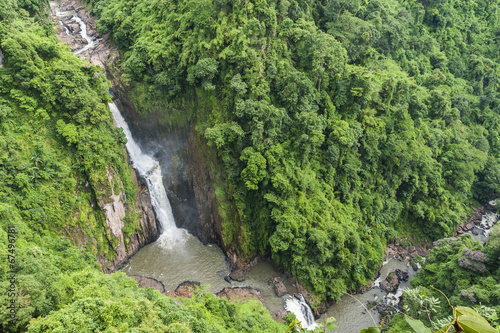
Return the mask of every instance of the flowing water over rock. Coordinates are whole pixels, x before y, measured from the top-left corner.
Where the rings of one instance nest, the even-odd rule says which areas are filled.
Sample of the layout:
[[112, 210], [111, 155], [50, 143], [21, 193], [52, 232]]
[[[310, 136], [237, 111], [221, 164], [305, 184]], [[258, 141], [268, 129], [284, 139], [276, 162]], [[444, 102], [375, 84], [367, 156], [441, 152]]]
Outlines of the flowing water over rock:
[[305, 328], [309, 330], [313, 330], [319, 326], [316, 321], [314, 317], [313, 313], [311, 309], [306, 302], [303, 296], [301, 294], [299, 299], [295, 296], [287, 295], [285, 298], [285, 309], [290, 312], [294, 313], [296, 317], [301, 323], [302, 328]]
[[474, 229], [467, 231], [474, 239], [478, 241], [484, 245], [486, 242], [493, 226], [499, 221], [500, 215], [495, 212], [488, 212], [482, 215], [480, 222], [474, 226]]
[[137, 144], [134, 139], [125, 120], [114, 103], [109, 103], [110, 110], [115, 120], [117, 127], [122, 128], [127, 140], [126, 147], [129, 154], [132, 165], [145, 180], [146, 180], [157, 219], [159, 223], [161, 233], [157, 243], [164, 249], [171, 249], [178, 248], [183, 249], [183, 245], [188, 237], [188, 233], [184, 230], [176, 228], [175, 222], [170, 204], [163, 183], [161, 168], [157, 160], [148, 155], [143, 153], [141, 149]]
[[386, 293], [379, 288], [381, 282], [386, 279], [389, 274], [397, 269], [408, 272], [410, 280], [415, 274], [411, 267], [407, 267], [405, 262], [392, 258], [385, 261], [380, 271], [380, 275], [375, 282], [376, 287], [364, 293], [352, 295], [357, 299], [355, 299], [348, 295], [343, 296], [340, 302], [330, 307], [326, 313], [327, 317], [334, 317], [337, 319], [335, 323], [340, 328], [328, 332], [343, 333], [358, 333], [362, 329], [378, 325], [381, 319], [377, 311], [366, 311], [365, 307], [369, 307], [369, 303], [374, 302], [383, 302], [390, 304], [397, 301], [402, 294], [404, 289], [410, 288], [409, 282], [400, 282], [398, 289], [395, 293]]
[[61, 18], [58, 22], [63, 28], [67, 35], [72, 35], [73, 31], [69, 28], [68, 24], [74, 23], [78, 24], [80, 29], [79, 33], [86, 43], [83, 47], [73, 51], [73, 55], [78, 55], [83, 53], [88, 50], [94, 48], [98, 42], [98, 38], [87, 35], [87, 25], [83, 21], [78, 15], [75, 10], [65, 11], [59, 11], [58, 5], [54, 2], [51, 2], [51, 7], [55, 12], [56, 17]]

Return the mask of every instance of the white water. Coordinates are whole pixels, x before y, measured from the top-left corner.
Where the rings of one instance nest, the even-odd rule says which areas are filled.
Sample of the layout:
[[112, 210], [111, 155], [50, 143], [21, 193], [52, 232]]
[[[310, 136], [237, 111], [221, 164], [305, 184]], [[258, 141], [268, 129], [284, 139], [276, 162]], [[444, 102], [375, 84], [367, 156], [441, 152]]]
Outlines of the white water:
[[58, 22], [64, 30], [66, 34], [66, 35], [70, 35], [71, 33], [68, 28], [62, 21], [58, 21]]
[[171, 249], [175, 246], [178, 246], [185, 243], [186, 237], [186, 231], [182, 229], [177, 228], [175, 222], [170, 203], [167, 196], [163, 183], [163, 179], [159, 162], [148, 155], [143, 153], [141, 149], [135, 141], [125, 120], [114, 103], [109, 103], [109, 107], [118, 127], [121, 127], [127, 139], [126, 147], [129, 154], [132, 165], [147, 182], [152, 204], [156, 214], [157, 219], [160, 225], [160, 229], [161, 235], [157, 241], [162, 248]]
[[[87, 34], [87, 27], [85, 23], [77, 14], [76, 11], [72, 10], [70, 11], [66, 11], [62, 12], [56, 11], [56, 16], [59, 17], [66, 17], [71, 16], [71, 20], [72, 20], [76, 21], [79, 25], [81, 30], [80, 33], [83, 38], [87, 41], [87, 44], [82, 48], [73, 52], [74, 56], [82, 53], [86, 51], [91, 48], [94, 48], [98, 41], [96, 38], [89, 37]], [[67, 34], [69, 34], [69, 30], [65, 27], [64, 27]]]
[[305, 329], [312, 330], [319, 326], [315, 320], [313, 313], [311, 309], [307, 303], [302, 295], [300, 295], [300, 300], [293, 296], [287, 295], [285, 298], [285, 306], [284, 306], [287, 311], [292, 312], [301, 323], [301, 327]]

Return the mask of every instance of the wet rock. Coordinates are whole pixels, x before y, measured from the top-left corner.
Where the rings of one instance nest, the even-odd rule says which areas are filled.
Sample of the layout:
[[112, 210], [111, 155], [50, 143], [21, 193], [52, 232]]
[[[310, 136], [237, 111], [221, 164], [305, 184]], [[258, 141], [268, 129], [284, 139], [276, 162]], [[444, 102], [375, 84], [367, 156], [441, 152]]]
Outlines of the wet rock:
[[66, 21], [65, 24], [68, 29], [74, 34], [77, 34], [81, 32], [81, 28], [79, 24], [75, 22], [76, 23], [74, 23], [70, 21]]
[[[114, 249], [115, 254], [111, 262], [107, 256], [99, 254], [97, 256], [97, 260], [102, 266], [101, 270], [106, 273], [115, 271], [124, 265], [130, 257], [139, 251], [139, 249], [157, 239], [159, 233], [149, 194], [148, 194], [146, 185], [138, 182], [135, 171], [131, 170], [131, 179], [138, 188], [135, 194], [136, 200], [133, 207], [128, 207], [126, 198], [121, 180], [115, 170], [110, 166], [107, 173], [110, 189], [116, 182], [121, 189], [118, 194], [112, 193], [105, 193], [98, 198], [97, 203], [104, 215], [106, 228], [108, 229], [108, 237], [112, 237], [118, 240], [117, 244]], [[140, 227], [135, 232], [130, 235], [122, 231], [128, 223], [125, 218], [127, 209], [133, 209], [139, 213]], [[84, 242], [90, 241], [86, 239]]]
[[287, 294], [288, 294], [288, 292], [283, 282], [278, 282], [274, 284], [274, 290], [277, 297], [282, 297]]
[[409, 275], [407, 271], [399, 270], [401, 269], [396, 269], [395, 273], [399, 281], [400, 282], [404, 282], [408, 281], [409, 277]]
[[241, 282], [245, 280], [245, 277], [246, 273], [244, 269], [237, 269], [229, 274], [229, 276], [232, 280], [236, 281]]
[[385, 280], [380, 283], [380, 289], [381, 289], [389, 293], [393, 293], [398, 289], [399, 285], [399, 280], [397, 275], [394, 272], [389, 274]]
[[186, 281], [182, 283], [174, 290], [176, 291], [169, 291], [164, 294], [171, 297], [191, 298], [193, 293], [200, 285], [200, 283], [195, 281]]
[[473, 229], [472, 232], [473, 235], [478, 235], [479, 234], [477, 230], [478, 229]]
[[418, 271], [418, 265], [416, 263], [412, 263], [411, 266], [412, 268], [415, 272]]
[[162, 282], [155, 279], [143, 276], [129, 276], [132, 278], [136, 281], [138, 286], [142, 288], [147, 288], [151, 287], [156, 289], [163, 293], [166, 291]]
[[228, 276], [230, 275], [226, 275], [225, 277], [224, 275], [224, 280], [229, 283], [232, 283], [232, 281], [230, 277]]
[[220, 298], [226, 298], [230, 301], [236, 301], [250, 299], [258, 299], [265, 307], [265, 303], [260, 291], [256, 290], [252, 288], [244, 287], [226, 287], [219, 292], [214, 295]]

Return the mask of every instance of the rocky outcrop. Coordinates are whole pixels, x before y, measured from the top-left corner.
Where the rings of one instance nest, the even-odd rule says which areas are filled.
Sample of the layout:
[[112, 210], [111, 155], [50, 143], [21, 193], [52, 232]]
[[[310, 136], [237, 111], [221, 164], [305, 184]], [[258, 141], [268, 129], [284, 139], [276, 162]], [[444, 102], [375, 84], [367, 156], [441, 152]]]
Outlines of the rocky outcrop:
[[430, 250], [431, 246], [427, 244], [425, 245], [416, 245], [404, 246], [401, 244], [401, 240], [398, 239], [392, 243], [387, 245], [386, 250], [386, 257], [388, 258], [392, 257], [400, 261], [410, 260], [414, 258], [418, 255], [423, 257], [427, 256], [427, 255]]
[[[159, 232], [147, 188], [144, 184], [140, 184], [134, 171], [131, 172], [134, 183], [137, 187], [135, 202], [134, 206], [130, 207], [125, 204], [126, 200], [126, 196], [123, 190], [123, 186], [116, 172], [110, 167], [108, 171], [108, 178], [110, 189], [114, 186], [120, 188], [119, 193], [113, 193], [105, 195], [101, 195], [98, 200], [99, 205], [104, 214], [106, 226], [109, 231], [107, 235], [110, 244], [114, 244], [114, 255], [112, 260], [107, 257], [98, 254], [97, 258], [102, 267], [102, 271], [107, 273], [115, 271], [125, 264], [128, 259], [136, 253], [144, 246], [154, 241], [158, 236]], [[127, 210], [135, 210], [139, 217], [139, 222], [134, 231], [130, 234], [124, 232], [125, 222], [125, 216], [132, 213]], [[134, 223], [134, 221], [127, 221], [127, 223]]]
[[389, 274], [385, 280], [380, 283], [380, 289], [389, 293], [395, 293], [399, 286], [399, 280], [397, 275], [394, 272]]
[[401, 270], [396, 268], [395, 273], [397, 277], [399, 282], [405, 282], [409, 280], [409, 273], [406, 271]]
[[288, 293], [287, 289], [281, 277], [274, 277], [272, 281], [274, 285], [274, 290], [277, 297], [282, 297]]
[[171, 297], [191, 298], [193, 296], [193, 292], [200, 287], [200, 283], [195, 281], [186, 281], [182, 283], [174, 290], [176, 291], [168, 291], [164, 294]]
[[151, 288], [149, 287], [156, 289], [162, 293], [166, 292], [165, 291], [165, 288], [162, 282], [155, 279], [143, 276], [139, 276], [131, 275], [133, 276], [129, 276], [129, 277], [134, 279], [137, 283], [138, 286], [142, 288]]
[[306, 302], [311, 308], [313, 312], [315, 317], [317, 317], [326, 312], [333, 303], [332, 301], [326, 302], [321, 303], [313, 293], [308, 289], [301, 284], [296, 280], [295, 280], [292, 285], [295, 290], [295, 297], [300, 300], [300, 294], [304, 298]]
[[[112, 64], [119, 54], [118, 49], [113, 43], [109, 34], [102, 36], [98, 35], [95, 24], [97, 19], [90, 15], [82, 0], [60, 0], [53, 6], [63, 11], [70, 11], [74, 10], [81, 19], [86, 23], [87, 29], [87, 35], [95, 39], [99, 39], [96, 46], [78, 55], [93, 64], [100, 66], [106, 69]], [[61, 22], [57, 26], [57, 34], [58, 38], [69, 46], [72, 52], [82, 48], [88, 43], [80, 34], [80, 26], [71, 16], [65, 17], [56, 17], [53, 9], [52, 16], [52, 20], [56, 22]]]
[[[146, 185], [139, 182], [135, 173], [131, 168], [132, 179], [137, 188], [133, 205], [126, 204], [127, 200], [123, 187], [122, 181], [114, 169], [110, 166], [107, 173], [108, 184], [102, 184], [99, 189], [94, 189], [94, 193], [99, 193], [95, 199], [104, 216], [107, 231], [106, 236], [112, 251], [105, 253], [97, 253], [97, 261], [101, 264], [103, 272], [112, 272], [119, 268], [142, 247], [156, 239], [159, 233], [154, 213]], [[55, 11], [74, 11], [85, 22], [88, 35], [97, 38], [97, 33], [95, 27], [95, 18], [90, 16], [87, 9], [81, 0], [62, 0], [54, 5], [52, 19], [58, 22], [58, 36], [61, 40], [69, 45], [72, 50], [81, 49], [87, 42], [80, 34], [81, 27], [73, 16], [57, 17]], [[110, 64], [118, 54], [117, 49], [109, 41], [107, 36], [95, 46], [80, 55], [93, 64], [105, 67]], [[95, 248], [98, 248], [96, 239], [88, 239], [81, 230], [81, 226], [77, 225], [73, 230], [63, 230], [62, 232], [71, 236], [77, 245], [82, 246], [89, 242], [93, 243]], [[129, 220], [125, 218], [130, 215], [138, 215], [138, 221], [133, 219]], [[103, 190], [106, 194], [101, 194]]]
[[388, 275], [385, 280], [380, 283], [380, 289], [389, 293], [395, 293], [397, 290], [399, 286], [400, 282], [405, 282], [409, 280], [409, 275], [407, 271], [399, 270], [401, 269], [396, 269], [396, 270]]
[[229, 301], [237, 301], [250, 299], [254, 299], [259, 300], [265, 307], [265, 303], [260, 291], [247, 287], [235, 287], [233, 288], [227, 287], [222, 290], [215, 295], [220, 298], [225, 298]]

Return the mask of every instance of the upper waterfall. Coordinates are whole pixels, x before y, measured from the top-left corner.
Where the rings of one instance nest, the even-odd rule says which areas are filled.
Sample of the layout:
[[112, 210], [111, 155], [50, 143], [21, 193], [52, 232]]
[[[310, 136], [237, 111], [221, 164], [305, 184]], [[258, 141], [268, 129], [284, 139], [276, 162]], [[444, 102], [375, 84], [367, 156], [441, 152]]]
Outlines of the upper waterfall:
[[141, 149], [135, 141], [125, 120], [114, 103], [109, 103], [109, 107], [116, 122], [117, 127], [121, 127], [127, 139], [126, 147], [129, 154], [132, 165], [147, 182], [152, 204], [159, 222], [161, 235], [158, 241], [164, 248], [172, 248], [174, 245], [184, 243], [186, 232], [182, 229], [177, 228], [172, 211], [170, 203], [163, 184], [163, 178], [161, 172], [161, 168], [158, 161], [148, 155], [143, 153]]

